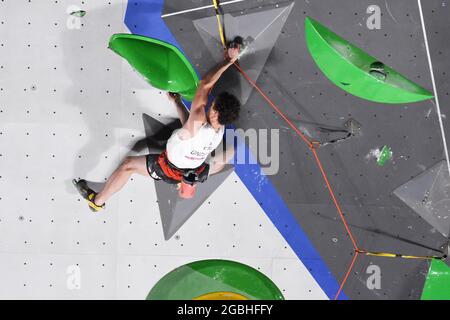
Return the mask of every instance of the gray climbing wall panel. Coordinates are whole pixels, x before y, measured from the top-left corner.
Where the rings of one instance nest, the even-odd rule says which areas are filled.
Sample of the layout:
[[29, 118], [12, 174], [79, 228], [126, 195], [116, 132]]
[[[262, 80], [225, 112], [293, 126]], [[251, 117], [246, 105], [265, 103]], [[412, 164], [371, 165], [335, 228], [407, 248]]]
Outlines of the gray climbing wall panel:
[[442, 161], [434, 166], [395, 190], [394, 193], [440, 233], [446, 237], [449, 237], [450, 229], [450, 176], [448, 170], [446, 161]]
[[[391, 192], [443, 159], [443, 148], [436, 109], [432, 101], [396, 106], [373, 103], [351, 96], [332, 85], [318, 69], [309, 55], [304, 38], [304, 18], [309, 16], [323, 23], [356, 45], [383, 61], [423, 87], [431, 90], [431, 81], [417, 3], [406, 0], [388, 2], [380, 0], [349, 0], [341, 1], [324, 0], [307, 2], [296, 1], [285, 23], [258, 79], [258, 84], [289, 118], [336, 127], [340, 127], [351, 117], [361, 124], [361, 133], [351, 139], [323, 147], [318, 152], [341, 206], [360, 247], [369, 250], [422, 255], [435, 254], [445, 246], [446, 239], [410, 208]], [[341, 280], [353, 256], [351, 243], [332, 203], [310, 151], [283, 122], [254, 89], [245, 104], [238, 126], [245, 129], [251, 128], [260, 129], [280, 128], [280, 171], [269, 178], [336, 278]], [[399, 260], [365, 256], [359, 258], [345, 287], [345, 292], [351, 299], [419, 299], [428, 269], [428, 261]], [[213, 18], [214, 10], [208, 9], [165, 18], [166, 23], [202, 76], [215, 64], [211, 49], [199, 33], [193, 22]], [[223, 6], [224, 15], [242, 16], [291, 4], [283, 1], [249, 1]], [[378, 265], [382, 272], [382, 289], [369, 290], [366, 285], [367, 267], [372, 264]], [[167, 0], [164, 13], [208, 5], [211, 1], [193, 1]], [[366, 27], [367, 9], [371, 4], [381, 7], [381, 30], [370, 30]], [[372, 155], [386, 143], [393, 149], [393, 159], [381, 168]], [[448, 60], [438, 56], [440, 69], [448, 68]], [[442, 1], [426, 1], [424, 11], [431, 5], [438, 6]], [[225, 78], [222, 87], [239, 86]], [[439, 46], [448, 46], [448, 41], [437, 41]]]

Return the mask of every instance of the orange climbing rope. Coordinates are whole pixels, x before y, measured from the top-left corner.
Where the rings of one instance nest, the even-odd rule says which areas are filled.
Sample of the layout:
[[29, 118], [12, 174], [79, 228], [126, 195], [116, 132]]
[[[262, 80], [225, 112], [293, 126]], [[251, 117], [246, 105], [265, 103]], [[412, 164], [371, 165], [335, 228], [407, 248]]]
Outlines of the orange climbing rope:
[[346, 230], [352, 242], [354, 249], [357, 251], [358, 247], [350, 229], [345, 219], [340, 206], [334, 194], [334, 192], [330, 184], [321, 162], [317, 154], [315, 144], [310, 141], [287, 117], [259, 87], [246, 73], [239, 65], [239, 64], [235, 62], [234, 65], [248, 82], [254, 87], [269, 104], [285, 121], [301, 138], [308, 146], [311, 150], [325, 182], [328, 190], [331, 196], [333, 202], [337, 209], [344, 224]]
[[242, 75], [258, 92], [280, 116], [298, 135], [308, 146], [311, 150], [317, 165], [321, 173], [328, 190], [331, 198], [338, 212], [342, 222], [352, 243], [355, 253], [350, 265], [341, 283], [338, 291], [335, 296], [335, 299], [338, 299], [353, 268], [359, 254], [362, 254], [368, 256], [374, 256], [396, 258], [410, 259], [433, 260], [433, 259], [442, 260], [446, 258], [446, 254], [439, 256], [420, 256], [381, 252], [373, 252], [361, 249], [358, 246], [354, 236], [345, 218], [342, 210], [327, 176], [316, 150], [316, 143], [308, 139], [288, 118], [280, 109], [247, 74], [239, 65], [236, 61], [234, 65]]
[[[317, 142], [309, 140], [307, 136], [298, 129], [280, 109], [262, 90], [250, 76], [242, 69], [237, 61], [233, 64], [242, 75], [256, 90], [289, 126], [307, 145], [311, 150], [317, 165], [321, 173], [332, 200], [339, 214], [341, 220], [344, 226], [348, 236], [353, 246], [354, 254], [351, 262], [347, 270], [343, 279], [341, 280], [339, 288], [335, 295], [334, 300], [338, 299], [358, 258], [359, 254], [370, 256], [389, 257], [393, 258], [414, 259], [419, 259], [428, 260], [435, 259], [440, 260], [445, 259], [448, 255], [436, 256], [417, 256], [391, 253], [377, 252], [372, 252], [365, 250], [359, 248], [352, 232], [346, 220], [340, 205], [335, 195], [332, 187], [318, 155], [316, 149]], [[220, 4], [218, 0], [213, 0], [218, 26], [221, 41], [224, 50], [227, 50], [226, 39], [220, 18], [219, 9]]]
[[336, 294], [335, 299], [338, 298], [345, 284], [359, 254], [359, 250], [354, 237], [343, 214], [342, 210], [327, 177], [322, 164], [317, 154], [315, 145], [295, 126], [279, 108], [261, 89], [245, 72], [239, 65], [236, 61], [234, 65], [248, 82], [254, 87], [269, 104], [285, 121], [299, 136], [308, 146], [311, 150], [314, 156], [314, 158], [321, 172], [323, 178], [325, 182], [333, 202], [338, 212], [346, 230], [355, 250], [355, 254], [350, 266], [349, 267], [345, 276], [341, 283], [339, 290]]
[[[298, 135], [308, 146], [311, 150], [313, 154], [334, 204], [338, 212], [354, 248], [355, 254], [343, 280], [342, 281], [339, 289], [334, 298], [337, 299], [342, 291], [344, 286], [360, 252], [357, 245], [354, 237], [345, 219], [344, 215], [325, 172], [322, 164], [317, 154], [316, 150], [315, 143], [309, 140], [289, 119], [280, 109], [261, 89], [252, 78], [250, 78], [247, 74], [239, 65], [237, 61], [233, 64], [243, 76], [260, 94], [279, 115]], [[218, 0], [213, 0], [216, 18], [218, 23], [218, 29], [223, 48], [223, 49], [227, 51], [226, 40], [221, 21], [219, 11], [219, 4]]]

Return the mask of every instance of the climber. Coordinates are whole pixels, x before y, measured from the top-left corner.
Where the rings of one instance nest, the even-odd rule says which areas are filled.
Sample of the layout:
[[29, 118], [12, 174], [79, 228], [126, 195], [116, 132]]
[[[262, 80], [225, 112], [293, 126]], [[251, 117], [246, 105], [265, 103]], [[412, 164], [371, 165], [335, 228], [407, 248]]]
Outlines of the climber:
[[142, 156], [129, 156], [123, 162], [112, 174], [101, 191], [97, 193], [88, 187], [85, 180], [73, 181], [76, 187], [87, 201], [91, 210], [95, 212], [105, 209], [105, 202], [115, 193], [122, 189], [132, 174], [139, 174], [179, 186], [179, 195], [183, 198], [192, 198], [195, 194], [195, 184], [206, 180], [208, 176], [216, 173], [223, 169], [233, 156], [235, 151], [231, 150], [222, 151], [218, 149], [214, 157], [209, 156], [221, 143], [223, 138], [225, 125], [230, 124], [238, 118], [240, 108], [240, 104], [236, 97], [229, 93], [224, 92], [216, 96], [208, 110], [208, 95], [223, 73], [238, 59], [240, 47], [237, 43], [225, 50], [225, 57], [223, 62], [201, 80], [192, 103], [190, 113], [186, 108], [179, 95], [169, 92], [168, 97], [175, 104], [182, 127], [174, 131], [167, 142], [166, 150], [159, 154], [150, 154]]

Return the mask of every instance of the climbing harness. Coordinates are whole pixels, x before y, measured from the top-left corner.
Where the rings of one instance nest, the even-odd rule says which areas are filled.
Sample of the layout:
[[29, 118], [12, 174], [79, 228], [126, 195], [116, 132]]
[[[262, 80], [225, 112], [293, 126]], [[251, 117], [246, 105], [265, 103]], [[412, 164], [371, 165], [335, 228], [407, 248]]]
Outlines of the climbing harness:
[[152, 168], [161, 179], [170, 184], [177, 184], [182, 182], [187, 183], [192, 185], [206, 181], [209, 171], [209, 164], [204, 163], [197, 168], [191, 169], [182, 169], [178, 168], [169, 161], [167, 157], [167, 152], [165, 151], [159, 155], [155, 164]]

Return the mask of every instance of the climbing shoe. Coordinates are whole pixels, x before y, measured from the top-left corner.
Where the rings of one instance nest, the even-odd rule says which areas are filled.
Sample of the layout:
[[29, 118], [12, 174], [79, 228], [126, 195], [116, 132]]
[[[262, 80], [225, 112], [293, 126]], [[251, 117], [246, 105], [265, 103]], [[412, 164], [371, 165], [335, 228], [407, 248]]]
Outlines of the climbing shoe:
[[89, 207], [92, 212], [98, 212], [104, 209], [105, 209], [105, 204], [99, 206], [94, 203], [97, 193], [88, 187], [87, 184], [86, 180], [81, 179], [81, 180], [76, 181], [78, 180], [73, 179], [72, 181], [74, 185], [80, 194], [88, 203]]

